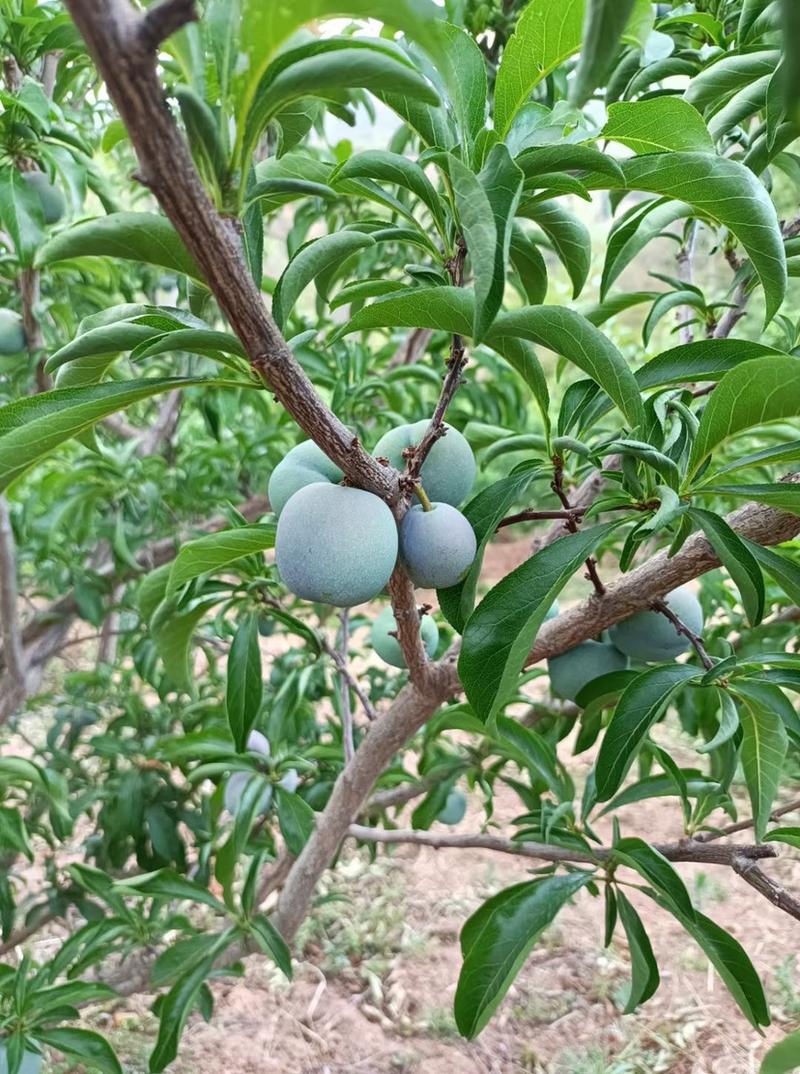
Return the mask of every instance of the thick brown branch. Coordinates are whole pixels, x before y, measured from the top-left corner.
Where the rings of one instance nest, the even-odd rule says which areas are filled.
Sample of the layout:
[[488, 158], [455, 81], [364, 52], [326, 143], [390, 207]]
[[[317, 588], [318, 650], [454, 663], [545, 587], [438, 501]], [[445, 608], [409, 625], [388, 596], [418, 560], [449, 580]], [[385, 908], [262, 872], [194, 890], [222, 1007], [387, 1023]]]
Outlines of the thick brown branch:
[[150, 6], [144, 14], [140, 24], [140, 36], [144, 47], [149, 50], [155, 50], [158, 45], [189, 22], [196, 21], [198, 17], [194, 0], [163, 0]]
[[[239, 232], [214, 208], [199, 179], [186, 144], [164, 99], [164, 91], [157, 75], [155, 55], [149, 47], [154, 33], [141, 30], [148, 16], [141, 16], [128, 0], [67, 0], [67, 6], [104, 80], [136, 150], [141, 175], [201, 269], [224, 314], [246, 349], [252, 366], [299, 425], [341, 467], [352, 484], [367, 489], [395, 504], [399, 493], [397, 472], [376, 462], [320, 398], [272, 320], [244, 260]], [[158, 16], [160, 27], [173, 25], [174, 14]], [[180, 5], [167, 3], [154, 10], [171, 13]]]

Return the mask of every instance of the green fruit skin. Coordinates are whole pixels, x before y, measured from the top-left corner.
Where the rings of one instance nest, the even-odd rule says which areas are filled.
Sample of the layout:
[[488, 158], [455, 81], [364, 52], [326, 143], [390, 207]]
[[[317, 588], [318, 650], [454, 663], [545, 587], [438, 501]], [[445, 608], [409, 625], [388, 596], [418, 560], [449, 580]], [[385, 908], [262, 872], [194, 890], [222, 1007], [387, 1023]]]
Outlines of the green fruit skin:
[[547, 661], [552, 693], [560, 698], [574, 702], [583, 687], [596, 678], [609, 673], [627, 669], [629, 661], [627, 657], [612, 645], [606, 643], [589, 640], [562, 654]]
[[411, 580], [417, 587], [437, 589], [454, 586], [462, 579], [475, 559], [477, 544], [474, 532], [466, 517], [454, 507], [445, 503], [433, 503], [431, 511], [426, 511], [419, 505], [412, 507], [405, 515], [400, 525], [400, 544], [402, 559]]
[[[447, 434], [435, 442], [423, 465], [420, 476], [422, 487], [430, 500], [458, 506], [472, 490], [476, 475], [476, 463], [470, 444], [459, 431], [446, 425]], [[402, 425], [386, 433], [378, 442], [372, 452], [373, 456], [386, 458], [399, 470], [405, 469], [406, 461], [403, 457], [403, 450], [419, 444], [429, 424], [426, 419], [413, 424]]]
[[381, 499], [363, 490], [323, 483], [304, 486], [290, 498], [279, 518], [275, 545], [276, 563], [283, 582], [297, 597], [340, 607], [351, 607], [374, 598], [388, 582], [397, 560], [398, 544], [397, 528], [391, 511]]
[[452, 826], [457, 825], [465, 816], [467, 805], [467, 801], [464, 795], [460, 791], [453, 789], [449, 793], [443, 808], [437, 817], [437, 821], [444, 824]]
[[268, 488], [268, 496], [272, 510], [278, 517], [292, 495], [300, 489], [314, 483], [327, 482], [338, 484], [345, 475], [312, 440], [308, 440], [292, 448], [274, 470], [270, 478]]
[[45, 172], [39, 171], [24, 172], [24, 178], [34, 189], [38, 195], [42, 208], [46, 225], [50, 225], [58, 222], [64, 215], [66, 208], [66, 203], [63, 195], [59, 188], [53, 183]]
[[[38, 1074], [41, 1070], [43, 1061], [41, 1056], [26, 1050], [23, 1054], [21, 1067], [19, 1069], [19, 1074]], [[4, 1044], [0, 1040], [0, 1074], [8, 1074], [8, 1065], [6, 1057], [6, 1049]]]
[[7, 309], [0, 309], [0, 356], [12, 356], [18, 354], [26, 349], [26, 340], [21, 316], [13, 310]]
[[[684, 635], [678, 634], [673, 624], [663, 615], [655, 611], [643, 611], [611, 627], [609, 633], [610, 639], [617, 648], [633, 659], [646, 662], [658, 662], [672, 660], [690, 647], [690, 642]], [[696, 634], [702, 634], [704, 622], [703, 612], [697, 597], [689, 588], [684, 586], [672, 591], [663, 599], [682, 622]]]
[[[387, 663], [398, 668], [406, 668], [407, 666], [402, 650], [396, 637], [390, 635], [389, 631], [396, 631], [397, 625], [391, 606], [387, 606], [374, 621], [372, 627], [371, 640], [374, 651]], [[439, 632], [437, 624], [428, 614], [421, 618], [420, 629], [423, 645], [429, 658], [434, 658], [438, 647], [439, 639]]]

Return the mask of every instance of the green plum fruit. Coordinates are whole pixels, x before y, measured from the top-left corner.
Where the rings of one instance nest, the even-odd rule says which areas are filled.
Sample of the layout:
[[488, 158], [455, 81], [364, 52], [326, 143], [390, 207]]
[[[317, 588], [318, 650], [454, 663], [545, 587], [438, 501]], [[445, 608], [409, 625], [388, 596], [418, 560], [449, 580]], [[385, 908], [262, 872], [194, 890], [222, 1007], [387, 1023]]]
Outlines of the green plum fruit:
[[7, 356], [17, 355], [26, 349], [26, 339], [21, 316], [13, 310], [0, 307], [0, 356]]
[[447, 588], [456, 584], [462, 579], [475, 559], [477, 544], [473, 529], [464, 515], [448, 503], [433, 502], [429, 511], [419, 505], [414, 506], [405, 515], [400, 525], [400, 546], [402, 559], [410, 578], [416, 586], [423, 588]]
[[[21, 1066], [18, 1069], [18, 1074], [38, 1074], [41, 1070], [43, 1061], [41, 1055], [27, 1050], [23, 1053]], [[8, 1074], [9, 1069], [6, 1054], [6, 1048], [0, 1039], [0, 1074]]]
[[438, 822], [451, 826], [456, 825], [464, 818], [467, 806], [467, 800], [463, 793], [456, 789], [454, 789], [449, 792], [444, 806], [436, 818]]
[[[397, 630], [397, 624], [391, 607], [387, 606], [373, 622], [371, 638], [373, 649], [385, 662], [395, 667], [403, 668], [407, 666], [402, 650], [397, 639], [391, 633]], [[439, 634], [436, 622], [428, 615], [423, 615], [420, 622], [420, 629], [424, 648], [429, 658], [434, 658], [438, 646]]]
[[272, 472], [268, 487], [268, 496], [272, 510], [278, 517], [292, 495], [300, 489], [313, 483], [326, 482], [337, 484], [342, 480], [344, 474], [311, 439], [292, 448]]
[[548, 662], [548, 669], [552, 693], [561, 698], [574, 702], [583, 687], [596, 678], [609, 673], [626, 669], [628, 665], [628, 658], [611, 644], [589, 640], [560, 655], [552, 658]]
[[350, 607], [370, 600], [383, 590], [388, 582], [397, 560], [398, 542], [397, 528], [391, 511], [381, 499], [363, 490], [331, 484], [317, 483], [300, 488], [287, 502], [278, 521], [275, 546], [276, 563], [283, 582], [297, 597], [340, 607]]
[[[640, 612], [613, 626], [609, 631], [610, 639], [618, 649], [633, 659], [646, 662], [659, 662], [672, 660], [690, 647], [690, 640], [677, 632], [673, 624], [667, 617], [656, 611], [649, 610]], [[692, 590], [685, 586], [672, 591], [664, 598], [668, 606], [683, 623], [695, 634], [702, 634], [704, 619], [701, 605]]]
[[[470, 444], [459, 431], [446, 425], [447, 433], [435, 442], [427, 456], [421, 470], [420, 478], [423, 489], [430, 500], [458, 506], [472, 490], [476, 475], [476, 463]], [[403, 457], [403, 451], [418, 444], [422, 438], [429, 424], [426, 419], [412, 424], [403, 425], [389, 431], [378, 441], [372, 453], [375, 457], [387, 458], [391, 464], [401, 471], [405, 468], [406, 461]]]
[[66, 203], [62, 192], [51, 180], [45, 172], [36, 170], [23, 173], [23, 178], [37, 193], [43, 212], [45, 223], [49, 225], [56, 223], [63, 217], [66, 209]]

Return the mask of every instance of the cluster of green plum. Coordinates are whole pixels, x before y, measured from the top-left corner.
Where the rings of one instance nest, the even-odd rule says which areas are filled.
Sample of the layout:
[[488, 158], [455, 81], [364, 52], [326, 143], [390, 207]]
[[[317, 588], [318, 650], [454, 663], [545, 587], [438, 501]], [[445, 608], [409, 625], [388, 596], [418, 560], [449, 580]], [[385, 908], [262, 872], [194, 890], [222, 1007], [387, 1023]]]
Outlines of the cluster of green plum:
[[[345, 608], [369, 601], [385, 589], [399, 556], [413, 584], [422, 588], [446, 588], [460, 582], [476, 555], [476, 537], [470, 524], [457, 507], [469, 493], [475, 481], [476, 463], [468, 441], [456, 430], [446, 426], [447, 434], [435, 442], [422, 467], [420, 477], [426, 500], [407, 511], [399, 526], [385, 502], [367, 491], [342, 485], [343, 473], [312, 440], [293, 447], [272, 473], [268, 488], [270, 504], [278, 519], [275, 549], [277, 568], [286, 587], [300, 598]], [[429, 423], [423, 421], [394, 428], [376, 443], [372, 454], [402, 470], [405, 466], [404, 452], [419, 443]]]
[[[606, 641], [588, 640], [547, 662], [552, 692], [557, 696], [574, 702], [581, 691], [588, 683], [603, 675], [627, 669], [631, 660], [647, 663], [673, 660], [689, 648], [690, 640], [677, 631], [674, 624], [664, 615], [656, 611], [642, 611], [614, 625], [608, 632]], [[664, 598], [668, 606], [678, 619], [695, 634], [701, 634], [704, 622], [702, 608], [694, 593], [686, 587], [679, 587]]]

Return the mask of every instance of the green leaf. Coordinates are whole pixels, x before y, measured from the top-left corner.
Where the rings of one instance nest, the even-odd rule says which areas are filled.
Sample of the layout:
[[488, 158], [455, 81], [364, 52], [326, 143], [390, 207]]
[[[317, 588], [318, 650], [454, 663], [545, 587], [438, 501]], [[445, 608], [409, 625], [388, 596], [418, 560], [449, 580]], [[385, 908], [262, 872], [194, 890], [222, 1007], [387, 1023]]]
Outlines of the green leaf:
[[714, 922], [698, 911], [691, 917], [681, 913], [672, 905], [661, 900], [657, 900], [677, 918], [706, 954], [747, 1019], [756, 1028], [770, 1024], [769, 1010], [761, 981], [747, 954], [737, 940]]
[[763, 838], [764, 842], [776, 841], [800, 849], [800, 828], [796, 827], [778, 827], [766, 833]]
[[796, 358], [787, 356], [767, 356], [744, 362], [726, 374], [719, 382], [704, 409], [689, 461], [689, 477], [693, 476], [707, 457], [725, 441], [748, 428], [787, 417], [792, 417], [800, 413], [800, 365]]
[[662, 96], [644, 100], [617, 102], [609, 105], [607, 122], [601, 136], [625, 145], [638, 155], [678, 151], [692, 151], [708, 153], [715, 153], [715, 147], [701, 114], [688, 102], [678, 97]]
[[259, 914], [250, 921], [250, 932], [263, 952], [269, 956], [290, 981], [293, 975], [290, 950], [280, 934], [270, 921], [266, 914]]
[[294, 256], [280, 278], [273, 294], [273, 315], [278, 326], [282, 327], [305, 287], [321, 273], [333, 266], [337, 265], [352, 254], [374, 244], [373, 238], [367, 234], [354, 231], [341, 231], [309, 242]]
[[0, 847], [10, 849], [22, 854], [33, 862], [33, 848], [22, 816], [18, 810], [14, 808], [0, 807]]
[[591, 97], [596, 87], [603, 84], [610, 71], [619, 48], [623, 32], [637, 0], [588, 0], [583, 27], [581, 55], [570, 87], [569, 102], [576, 107], [582, 108]]
[[500, 138], [504, 138], [516, 114], [528, 98], [533, 88], [581, 46], [584, 16], [585, 0], [530, 0], [517, 22], [514, 33], [506, 44], [496, 78], [494, 105], [494, 127]]
[[467, 622], [458, 665], [459, 673], [467, 696], [476, 713], [484, 720], [491, 720], [507, 701], [547, 612], [558, 593], [583, 562], [614, 529], [617, 523], [608, 523], [566, 536], [533, 556], [491, 589]]
[[276, 797], [279, 825], [288, 850], [295, 857], [299, 855], [309, 838], [314, 828], [315, 822], [314, 810], [298, 794], [288, 791], [279, 785], [274, 788]]
[[559, 801], [569, 801], [574, 791], [573, 783], [559, 771], [557, 755], [555, 749], [549, 741], [535, 731], [524, 726], [516, 720], [501, 716], [496, 719], [496, 730], [501, 746], [511, 745], [517, 756], [517, 760], [531, 771], [535, 776], [544, 781]]
[[184, 544], [168, 569], [169, 575], [165, 595], [171, 597], [187, 582], [202, 575], [218, 571], [249, 555], [256, 554], [274, 547], [276, 528], [275, 523], [247, 525], [210, 534]]
[[702, 669], [688, 665], [673, 664], [649, 668], [625, 689], [606, 730], [597, 759], [595, 775], [598, 801], [607, 801], [617, 792], [646, 734], [670, 702], [674, 694], [691, 680], [700, 678], [703, 673]]
[[708, 339], [680, 345], [663, 352], [638, 369], [634, 375], [640, 389], [645, 389], [694, 381], [718, 381], [728, 372], [744, 362], [757, 358], [780, 353], [774, 349], [749, 340], [727, 339]]
[[512, 223], [509, 254], [511, 262], [520, 279], [527, 301], [534, 306], [543, 302], [546, 296], [548, 283], [546, 262], [537, 245], [517, 223]]
[[793, 603], [800, 604], [800, 566], [787, 556], [749, 541], [745, 541], [747, 548], [763, 569], [778, 584]]
[[121, 1065], [113, 1049], [106, 1039], [97, 1033], [84, 1029], [69, 1027], [56, 1027], [45, 1029], [37, 1028], [35, 1032], [37, 1041], [56, 1049], [64, 1054], [78, 1059], [89, 1068], [113, 1074], [123, 1074]]
[[503, 890], [483, 904], [466, 922], [461, 933], [462, 965], [455, 998], [455, 1018], [460, 1033], [468, 1039], [474, 1039], [486, 1025], [504, 996], [537, 940], [565, 903], [592, 878], [591, 872], [577, 872], [524, 882]]
[[588, 276], [591, 264], [591, 235], [586, 226], [573, 214], [557, 203], [549, 201], [523, 201], [518, 214], [532, 220], [539, 225], [550, 239], [557, 254], [568, 273], [573, 286], [573, 297], [577, 297], [581, 292]]
[[437, 592], [441, 610], [445, 617], [458, 632], [462, 633], [474, 606], [485, 548], [494, 535], [497, 525], [507, 514], [510, 507], [525, 495], [533, 480], [543, 475], [539, 469], [525, 469], [491, 485], [471, 500], [462, 511], [474, 530], [478, 544], [476, 556], [472, 566], [460, 584]]
[[753, 628], [760, 623], [764, 615], [765, 592], [763, 577], [757, 560], [742, 540], [721, 516], [703, 510], [691, 509], [688, 514], [702, 529], [715, 552], [737, 586], [748, 621]]
[[35, 265], [40, 268], [60, 261], [87, 256], [101, 256], [149, 263], [182, 273], [204, 283], [202, 271], [186, 249], [174, 228], [165, 217], [150, 213], [119, 212], [80, 222], [55, 235], [41, 246], [35, 260]]
[[159, 1007], [159, 1030], [156, 1043], [150, 1056], [149, 1069], [153, 1074], [159, 1074], [175, 1059], [180, 1038], [188, 1016], [192, 1009], [202, 985], [210, 974], [215, 960], [237, 936], [235, 930], [229, 929], [222, 933], [205, 958], [181, 976], [164, 996]]
[[105, 417], [138, 401], [174, 390], [211, 382], [206, 378], [163, 378], [107, 383], [83, 387], [59, 389], [20, 399], [0, 408], [0, 491], [4, 490], [19, 476], [50, 454], [64, 442], [83, 433]]
[[779, 711], [769, 705], [769, 695], [764, 689], [769, 684], [753, 683], [737, 680], [732, 690], [744, 703], [739, 712], [742, 731], [741, 762], [753, 811], [755, 836], [758, 841], [763, 839], [778, 790], [782, 768], [788, 746], [787, 732]]
[[260, 709], [263, 691], [261, 657], [257, 619], [255, 615], [249, 615], [241, 622], [233, 639], [228, 658], [226, 696], [226, 714], [237, 751], [241, 753], [246, 750], [248, 736], [254, 725]]
[[[780, 228], [775, 209], [764, 187], [749, 169], [735, 161], [706, 153], [690, 152], [672, 152], [634, 157], [620, 162], [628, 188], [650, 192], [688, 203], [700, 214], [707, 215], [725, 225], [738, 239], [746, 251], [765, 291], [767, 323], [783, 302], [787, 284], [786, 261]], [[607, 186], [610, 181], [604, 178], [598, 185]]]
[[165, 868], [157, 871], [139, 875], [126, 880], [117, 881], [115, 888], [125, 895], [136, 895], [160, 899], [177, 900], [185, 900], [206, 905], [221, 912], [225, 910], [224, 905], [203, 886], [182, 876], [173, 870]]
[[707, 753], [711, 752], [730, 740], [738, 732], [740, 725], [739, 713], [736, 704], [727, 689], [716, 688], [720, 703], [720, 717], [718, 730], [711, 740], [697, 748], [699, 753]]
[[397, 153], [378, 150], [372, 150], [356, 154], [350, 158], [332, 175], [332, 181], [350, 178], [367, 178], [393, 183], [410, 191], [429, 209], [439, 231], [443, 234], [445, 229], [444, 216], [441, 199], [420, 165]]
[[0, 222], [11, 237], [21, 266], [25, 267], [31, 265], [37, 248], [44, 238], [44, 218], [41, 202], [37, 193], [33, 186], [24, 180], [23, 175], [16, 167], [10, 166], [0, 169]]
[[219, 596], [195, 602], [185, 611], [175, 612], [171, 601], [165, 601], [159, 607], [151, 625], [151, 636], [163, 663], [166, 674], [173, 688], [191, 693], [194, 685], [190, 658], [192, 641], [198, 624], [212, 607], [220, 600]]
[[706, 495], [740, 498], [761, 502], [772, 507], [788, 511], [800, 515], [800, 485], [793, 482], [781, 482], [758, 484], [730, 485], [705, 485], [693, 491], [693, 495], [700, 497]]
[[619, 839], [614, 845], [613, 860], [618, 861], [637, 872], [652, 885], [660, 896], [668, 902], [670, 906], [690, 919], [694, 917], [695, 912], [688, 892], [682, 879], [669, 861], [654, 847], [637, 837]]
[[660, 975], [650, 942], [639, 915], [626, 897], [620, 890], [616, 894], [618, 912], [626, 934], [631, 958], [631, 987], [627, 1003], [623, 1013], [629, 1014], [653, 995], [660, 985]]
[[759, 1068], [759, 1074], [791, 1074], [800, 1068], [800, 1030], [795, 1030], [770, 1048], [764, 1057]]
[[428, 32], [435, 43], [435, 69], [444, 86], [455, 115], [460, 141], [466, 149], [465, 158], [469, 159], [478, 134], [485, 127], [487, 99], [487, 80], [485, 59], [473, 37], [461, 28], [444, 21], [429, 23]]

